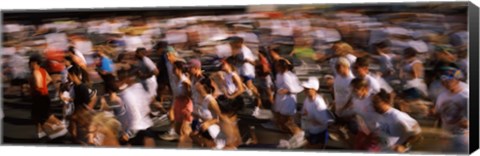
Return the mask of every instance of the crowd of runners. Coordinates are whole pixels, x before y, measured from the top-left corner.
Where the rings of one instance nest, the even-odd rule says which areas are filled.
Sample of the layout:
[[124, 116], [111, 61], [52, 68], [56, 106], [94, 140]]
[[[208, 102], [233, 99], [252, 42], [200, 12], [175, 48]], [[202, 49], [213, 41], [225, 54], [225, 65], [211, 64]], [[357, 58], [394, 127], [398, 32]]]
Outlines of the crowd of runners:
[[[408, 152], [414, 144], [422, 141], [422, 129], [418, 119], [432, 117], [439, 121], [436, 126], [445, 133], [441, 137], [446, 138], [445, 150], [465, 153], [468, 149], [468, 58], [465, 35], [467, 29], [457, 28], [453, 31], [436, 27], [430, 31], [415, 31], [406, 27], [415, 27], [423, 23], [409, 23], [387, 22], [391, 18], [408, 17], [412, 16], [425, 19], [447, 18], [442, 15], [406, 13], [401, 15], [387, 14], [375, 17], [380, 21], [372, 21], [373, 17], [352, 13], [341, 13], [328, 16], [294, 13], [269, 12], [252, 14], [220, 16], [200, 16], [171, 19], [120, 17], [82, 21], [55, 22], [32, 26], [10, 24], [4, 25], [3, 80], [10, 90], [18, 89], [22, 96], [31, 97], [33, 104], [30, 118], [36, 123], [38, 138], [48, 137], [52, 139], [69, 134], [75, 143], [84, 146], [132, 146], [155, 147], [155, 139], [176, 140], [179, 148], [238, 149], [257, 146], [292, 149], [325, 149], [329, 140], [343, 140], [351, 149], [376, 152]], [[252, 126], [249, 140], [244, 142], [238, 126], [239, 114], [248, 107], [253, 107], [252, 116], [262, 120], [272, 120], [275, 127], [290, 134], [291, 138], [274, 145], [260, 145]], [[60, 100], [64, 105], [63, 116], [56, 116], [51, 113], [51, 100]], [[158, 136], [150, 130], [159, 121], [171, 128], [165, 134]], [[316, 73], [302, 75], [300, 71], [308, 67]], [[368, 36], [357, 34], [366, 31], [370, 32]]]

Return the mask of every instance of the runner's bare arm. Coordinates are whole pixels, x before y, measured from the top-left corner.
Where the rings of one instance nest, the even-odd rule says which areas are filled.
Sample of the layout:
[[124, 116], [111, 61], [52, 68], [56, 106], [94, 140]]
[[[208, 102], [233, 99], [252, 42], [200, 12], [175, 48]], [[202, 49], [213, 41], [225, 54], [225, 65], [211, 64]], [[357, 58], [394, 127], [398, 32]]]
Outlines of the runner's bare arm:
[[40, 72], [37, 70], [36, 69], [33, 73], [34, 78], [36, 87], [38, 90], [38, 88], [42, 88], [43, 87], [42, 85], [41, 78], [42, 80]]
[[422, 74], [424, 70], [423, 69], [423, 65], [421, 63], [417, 63], [415, 64], [414, 64], [412, 68], [413, 68], [413, 74], [414, 78], [419, 78], [424, 75]]
[[236, 85], [238, 90], [234, 93], [231, 95], [229, 96], [233, 98], [234, 98], [242, 94], [245, 90], [239, 76], [238, 75], [234, 75], [233, 77], [235, 85]]

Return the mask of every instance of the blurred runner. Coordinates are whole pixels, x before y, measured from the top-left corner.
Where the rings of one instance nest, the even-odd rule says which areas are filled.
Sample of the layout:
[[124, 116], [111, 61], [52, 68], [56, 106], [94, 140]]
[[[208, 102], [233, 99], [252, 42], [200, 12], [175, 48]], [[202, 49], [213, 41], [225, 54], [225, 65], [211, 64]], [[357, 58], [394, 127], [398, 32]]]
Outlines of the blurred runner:
[[416, 120], [411, 117], [407, 114], [396, 109], [392, 107], [391, 95], [386, 92], [385, 90], [381, 90], [380, 92], [373, 96], [373, 107], [377, 113], [381, 114], [381, 118], [379, 121], [379, 131], [375, 131], [374, 133], [378, 133], [379, 137], [385, 140], [382, 151], [393, 151], [403, 153], [409, 151], [411, 147], [411, 143], [413, 143], [419, 139], [421, 130], [420, 126]]
[[276, 91], [274, 107], [274, 113], [277, 124], [281, 129], [286, 130], [293, 135], [292, 139], [294, 139], [296, 144], [301, 144], [304, 140], [305, 132], [301, 130], [298, 126], [294, 121], [294, 116], [296, 113], [297, 99], [296, 94], [304, 90], [295, 74], [294, 75], [290, 69], [291, 63], [284, 59], [278, 61], [278, 63], [276, 66], [278, 72], [276, 78], [275, 85], [276, 83]]
[[403, 60], [402, 64], [403, 66], [400, 71], [400, 79], [404, 80], [405, 82], [404, 90], [410, 89], [411, 88], [415, 88], [419, 90], [422, 94], [422, 97], [426, 97], [428, 96], [427, 87], [423, 79], [424, 75], [424, 67], [422, 61], [421, 61], [416, 57], [417, 53], [417, 51], [413, 48], [408, 48], [404, 50], [403, 56]]
[[353, 68], [357, 78], [359, 78], [367, 80], [369, 87], [370, 91], [369, 92], [373, 94], [377, 93], [379, 92], [381, 88], [380, 84], [376, 78], [370, 74], [369, 68], [370, 66], [370, 62], [367, 57], [361, 57], [360, 59], [359, 57], [353, 65]]
[[307, 96], [303, 103], [302, 115], [306, 118], [306, 129], [303, 129], [307, 132], [306, 137], [308, 141], [308, 146], [305, 148], [314, 149], [324, 149], [326, 145], [328, 138], [328, 127], [331, 122], [333, 122], [332, 117], [331, 117], [325, 101], [321, 95], [317, 94], [318, 89], [320, 85], [317, 77], [310, 77], [307, 82], [303, 82], [302, 85], [305, 89], [305, 93]]
[[45, 69], [40, 67], [41, 59], [37, 56], [32, 56], [29, 61], [29, 65], [31, 70], [32, 75], [30, 80], [30, 84], [32, 89], [33, 103], [31, 114], [32, 119], [36, 125], [38, 138], [40, 139], [48, 135], [52, 139], [65, 135], [68, 132], [65, 127], [55, 116], [51, 114], [51, 103], [48, 88], [48, 86], [52, 80]]
[[442, 129], [446, 131], [450, 135], [442, 136], [449, 140], [448, 144], [444, 145], [446, 152], [457, 152], [464, 153], [468, 152], [469, 142], [469, 122], [467, 110], [468, 106], [469, 96], [469, 91], [468, 87], [462, 87], [460, 84], [460, 80], [462, 79], [462, 75], [460, 70], [453, 67], [445, 66], [441, 68], [441, 74], [440, 78], [442, 83], [442, 85], [447, 89], [441, 93], [436, 101], [435, 107], [433, 111], [432, 111], [434, 115], [438, 116], [442, 122]]
[[111, 92], [116, 92], [118, 89], [115, 84], [114, 67], [112, 59], [109, 58], [104, 51], [105, 50], [99, 50], [96, 56], [96, 57], [100, 57], [97, 59], [96, 66], [97, 64], [97, 69], [96, 69], [98, 73], [101, 77], [103, 81], [104, 87], [104, 89], [106, 93]]

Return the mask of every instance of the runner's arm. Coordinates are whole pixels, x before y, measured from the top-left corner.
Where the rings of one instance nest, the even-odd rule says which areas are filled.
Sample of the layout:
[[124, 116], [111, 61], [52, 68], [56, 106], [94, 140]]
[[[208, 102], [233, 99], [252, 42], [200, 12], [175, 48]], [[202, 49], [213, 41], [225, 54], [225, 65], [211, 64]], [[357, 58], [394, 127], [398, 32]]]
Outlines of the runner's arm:
[[229, 95], [229, 96], [234, 98], [242, 94], [244, 91], [245, 90], [241, 81], [238, 75], [234, 75], [233, 77], [235, 85], [237, 86], [237, 91], [231, 95]]

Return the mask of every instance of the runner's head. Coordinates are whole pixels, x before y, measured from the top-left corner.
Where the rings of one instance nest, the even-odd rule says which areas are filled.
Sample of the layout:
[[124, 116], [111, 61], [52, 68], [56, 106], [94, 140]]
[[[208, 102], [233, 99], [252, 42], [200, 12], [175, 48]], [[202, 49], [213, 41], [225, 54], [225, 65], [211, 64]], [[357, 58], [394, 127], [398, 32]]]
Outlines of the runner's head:
[[69, 55], [75, 55], [76, 54], [75, 49], [75, 47], [71, 46], [69, 46], [66, 52], [68, 56]]
[[235, 71], [235, 68], [233, 64], [235, 62], [235, 58], [233, 57], [229, 57], [227, 58], [222, 60], [221, 63], [222, 61], [221, 69], [226, 72], [231, 72]]
[[316, 96], [320, 85], [319, 82], [318, 78], [314, 77], [309, 77], [308, 81], [302, 83], [302, 86], [306, 89], [304, 90], [306, 94], [309, 98], [313, 100]]
[[215, 90], [214, 86], [213, 88], [213, 83], [209, 77], [205, 77], [201, 79], [196, 85], [197, 90], [202, 94], [213, 94]]
[[184, 61], [178, 60], [174, 62], [174, 70], [176, 75], [179, 76], [187, 72], [186, 63]]
[[136, 51], [135, 56], [139, 59], [143, 58], [146, 54], [147, 50], [145, 48], [141, 47], [139, 48], [137, 48]]
[[29, 60], [29, 66], [31, 70], [37, 69], [39, 68], [41, 63], [41, 59], [40, 56], [31, 56]]
[[350, 84], [351, 87], [354, 95], [356, 95], [358, 97], [366, 97], [364, 96], [368, 95], [369, 89], [369, 85], [367, 80], [362, 78], [356, 78], [352, 80]]
[[390, 107], [391, 109], [391, 95], [388, 93], [383, 89], [381, 89], [381, 91], [373, 96], [372, 100], [373, 104], [373, 106], [376, 112], [382, 114], [386, 112]]
[[71, 67], [68, 71], [68, 77], [69, 81], [73, 82], [77, 84], [81, 83], [82, 77], [82, 72], [80, 68], [76, 66]]
[[341, 56], [338, 60], [337, 64], [336, 65], [336, 69], [338, 73], [339, 74], [345, 77], [346, 75], [347, 77], [350, 72], [350, 63], [346, 58], [342, 57]]
[[374, 43], [375, 52], [378, 54], [384, 53], [388, 53], [389, 52], [388, 45], [389, 47], [389, 42], [387, 41], [382, 41], [380, 42], [379, 42], [375, 44]]
[[353, 53], [353, 47], [351, 47], [348, 43], [342, 42], [338, 42], [336, 43], [332, 46], [332, 50], [333, 50], [335, 55], [338, 56], [345, 56], [345, 55]]
[[153, 48], [154, 51], [159, 54], [163, 54], [167, 51], [168, 43], [164, 41], [161, 41], [157, 43]]
[[236, 36], [231, 36], [233, 37], [229, 37], [226, 39], [229, 43], [232, 49], [241, 49], [244, 41], [243, 38]]
[[94, 132], [105, 133], [109, 133], [114, 135], [112, 136], [118, 136], [118, 132], [122, 131], [121, 130], [121, 123], [117, 120], [113, 114], [105, 112], [101, 112], [99, 113], [94, 115], [91, 122], [89, 126], [89, 130]]
[[449, 90], [452, 91], [456, 90], [459, 86], [460, 81], [463, 77], [462, 71], [457, 68], [450, 66], [442, 66], [444, 67], [440, 67], [440, 79], [444, 87]]
[[279, 59], [276, 65], [276, 69], [279, 73], [283, 73], [288, 71], [292, 69], [293, 66], [291, 64], [288, 60], [284, 59], [280, 59], [280, 61]]
[[192, 59], [188, 61], [190, 62], [189, 63], [188, 65], [189, 69], [189, 73], [193, 75], [200, 75], [202, 71], [201, 70], [201, 61], [197, 59]]
[[367, 57], [359, 57], [361, 58], [357, 58], [354, 64], [354, 69], [357, 77], [365, 78], [364, 77], [369, 73], [369, 61]]
[[409, 47], [411, 48], [407, 48], [402, 52], [404, 52], [403, 55], [404, 59], [410, 59], [416, 57], [417, 51], [416, 49]]

